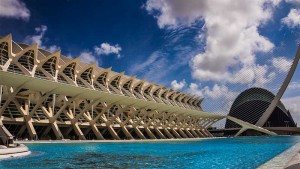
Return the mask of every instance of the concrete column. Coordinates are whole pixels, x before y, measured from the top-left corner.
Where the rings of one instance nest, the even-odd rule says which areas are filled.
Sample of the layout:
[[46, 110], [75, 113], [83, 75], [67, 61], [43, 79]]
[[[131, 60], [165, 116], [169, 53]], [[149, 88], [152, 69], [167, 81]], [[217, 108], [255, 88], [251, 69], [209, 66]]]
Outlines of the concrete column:
[[115, 140], [120, 140], [120, 138], [116, 132], [113, 128], [112, 125], [108, 124], [107, 127], [108, 130]]
[[203, 137], [209, 137], [209, 135], [203, 130], [205, 129], [200, 129], [202, 130], [198, 130], [205, 136]]
[[139, 137], [141, 139], [146, 139], [146, 138], [143, 134], [139, 129], [137, 126], [134, 126], [133, 128], [136, 133]]
[[70, 125], [69, 128], [64, 132], [63, 133], [64, 137], [67, 138], [68, 138], [68, 137], [70, 133], [73, 129], [72, 125], [71, 127]]
[[64, 138], [58, 126], [56, 121], [55, 121], [51, 123], [51, 128], [54, 133], [56, 137], [56, 139], [60, 140]]
[[121, 126], [121, 128], [123, 132], [126, 136], [127, 139], [135, 139], [133, 137], [125, 126]]
[[203, 130], [207, 133], [207, 135], [210, 137], [215, 137], [206, 129]]
[[42, 137], [47, 136], [48, 133], [50, 132], [51, 128], [52, 127], [48, 126], [47, 127], [42, 134]]
[[18, 132], [17, 135], [17, 137], [21, 137], [23, 134], [26, 128], [27, 128], [26, 125], [22, 125], [22, 126]]
[[148, 135], [151, 139], [157, 139], [155, 136], [148, 127], [144, 127], [145, 130]]
[[182, 130], [187, 134], [189, 138], [196, 138], [186, 129]]
[[158, 128], [155, 127], [154, 130], [160, 137], [162, 139], [166, 139], [166, 138], [161, 132]]
[[172, 127], [170, 130], [175, 137], [178, 138], [182, 138]]
[[201, 130], [197, 129], [194, 131], [201, 137], [206, 137], [199, 131]]
[[95, 123], [93, 124], [90, 123], [91, 128], [93, 132], [98, 140], [105, 140], [105, 139], [100, 132]]
[[206, 129], [202, 129], [201, 132], [205, 134], [206, 137], [213, 137]]
[[82, 140], [86, 140], [86, 138], [80, 128], [77, 122], [73, 123], [72, 124], [73, 128], [75, 132], [81, 141]]
[[[31, 118], [30, 120], [26, 119], [25, 121], [27, 129], [31, 138], [29, 139], [36, 139], [37, 135], [37, 134], [34, 127], [32, 123], [32, 122]], [[24, 119], [26, 118], [25, 116]]]
[[246, 128], [244, 128], [244, 127], [240, 129], [235, 135], [235, 137], [239, 136], [241, 134], [248, 129]]
[[171, 139], [173, 139], [174, 138], [172, 134], [169, 132], [167, 128], [163, 128], [164, 133]]
[[51, 127], [55, 135], [57, 140], [60, 140], [64, 138], [57, 124], [57, 121], [55, 117], [53, 117], [53, 111], [51, 107], [50, 106], [48, 110], [43, 106], [42, 105], [42, 110], [45, 115], [48, 119]]
[[199, 138], [200, 136], [192, 129], [190, 129], [191, 134], [195, 135], [194, 136], [194, 137]]
[[181, 130], [183, 129], [178, 129], [179, 134], [184, 138], [188, 138], [188, 136]]

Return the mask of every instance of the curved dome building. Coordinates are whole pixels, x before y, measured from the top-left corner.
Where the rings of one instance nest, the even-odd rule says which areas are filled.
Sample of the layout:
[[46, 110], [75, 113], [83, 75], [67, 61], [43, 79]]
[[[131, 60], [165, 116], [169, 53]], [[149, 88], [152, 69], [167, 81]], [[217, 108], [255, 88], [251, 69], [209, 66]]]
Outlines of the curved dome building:
[[[275, 96], [274, 94], [267, 90], [262, 88], [250, 88], [241, 93], [235, 100], [230, 110], [229, 115], [230, 116], [237, 118], [250, 123], [255, 124], [261, 117], [271, 103]], [[297, 127], [289, 111], [288, 111], [280, 100], [278, 104], [268, 119], [262, 127]], [[231, 121], [227, 120], [224, 128], [240, 128], [240, 126], [235, 123]]]

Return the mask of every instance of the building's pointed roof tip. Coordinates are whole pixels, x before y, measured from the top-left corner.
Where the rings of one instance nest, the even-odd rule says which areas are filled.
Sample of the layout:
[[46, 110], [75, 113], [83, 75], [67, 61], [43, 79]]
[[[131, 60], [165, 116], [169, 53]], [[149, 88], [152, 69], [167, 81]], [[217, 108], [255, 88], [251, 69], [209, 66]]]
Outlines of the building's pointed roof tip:
[[193, 94], [192, 96], [191, 94], [191, 99], [196, 99], [197, 98], [195, 94]]
[[191, 96], [192, 98], [191, 93], [188, 93], [186, 94], [185, 95], [186, 98], [191, 98]]
[[166, 87], [163, 85], [159, 85], [160, 88]]
[[202, 103], [204, 99], [204, 97], [201, 97], [199, 103]]
[[35, 43], [30, 46], [28, 47], [31, 48], [38, 50], [38, 43]]
[[61, 53], [61, 50], [58, 50], [53, 53], [52, 52], [52, 56], [60, 57]]
[[33, 44], [29, 46], [28, 46], [19, 52], [18, 54], [27, 52], [27, 51], [31, 49], [31, 50], [38, 51], [38, 45], [39, 44], [35, 43]]
[[196, 96], [195, 99], [197, 100], [201, 100], [202, 97], [195, 95]]
[[72, 60], [76, 62], [79, 61], [80, 61], [80, 57], [79, 56], [75, 58]]
[[12, 34], [10, 33], [5, 36], [3, 37], [0, 37], [0, 39], [5, 39], [12, 40]]
[[143, 80], [139, 80], [141, 81], [137, 83], [141, 84], [139, 83], [145, 83], [147, 81], [144, 79]]
[[151, 82], [147, 85], [150, 86], [154, 86], [156, 85], [152, 82]]
[[92, 64], [91, 62], [90, 67], [96, 68], [94, 67], [97, 67], [97, 63], [95, 62], [93, 63]]
[[112, 70], [112, 67], [110, 67], [105, 70], [110, 71]]

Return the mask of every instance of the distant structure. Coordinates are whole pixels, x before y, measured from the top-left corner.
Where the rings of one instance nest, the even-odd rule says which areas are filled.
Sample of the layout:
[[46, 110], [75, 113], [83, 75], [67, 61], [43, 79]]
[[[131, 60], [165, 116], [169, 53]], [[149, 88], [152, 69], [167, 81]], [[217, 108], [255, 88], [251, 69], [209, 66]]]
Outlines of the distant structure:
[[[275, 96], [274, 94], [267, 90], [262, 88], [250, 88], [241, 93], [235, 100], [230, 110], [229, 115], [230, 116], [234, 117], [252, 124], [256, 124], [260, 119], [271, 103], [274, 100]], [[267, 120], [262, 127], [297, 127], [289, 111], [285, 107], [280, 100], [270, 116]], [[224, 128], [239, 128], [241, 127], [237, 124], [231, 121], [227, 120]]]
[[[252, 88], [245, 91], [240, 94], [234, 102], [229, 113], [229, 117], [235, 117], [241, 120], [243, 120], [258, 127], [263, 127], [281, 134], [291, 134], [292, 132], [296, 133], [300, 132], [299, 128], [296, 125], [290, 113], [284, 106], [280, 100], [288, 86], [293, 76], [299, 62], [300, 58], [300, 46], [299, 46], [296, 54], [290, 69], [286, 77], [277, 94], [275, 95], [268, 91], [264, 89], [260, 88]], [[241, 128], [236, 135], [236, 136], [241, 134], [245, 131], [244, 127], [233, 123], [227, 119], [225, 126], [225, 135], [228, 134], [237, 128]]]

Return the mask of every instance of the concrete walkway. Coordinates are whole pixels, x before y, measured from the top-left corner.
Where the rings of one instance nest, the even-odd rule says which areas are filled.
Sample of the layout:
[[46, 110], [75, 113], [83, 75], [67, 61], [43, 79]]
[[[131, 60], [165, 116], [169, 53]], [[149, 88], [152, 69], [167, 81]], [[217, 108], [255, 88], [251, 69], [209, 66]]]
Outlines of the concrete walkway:
[[[291, 166], [294, 165], [294, 167], [296, 163], [300, 163], [300, 158], [299, 153], [300, 147], [300, 143], [298, 143], [293, 146], [280, 154], [262, 165], [257, 168], [260, 169], [282, 169], [286, 168], [290, 169], [294, 169], [294, 168], [290, 168], [287, 166]], [[300, 167], [296, 168], [295, 169], [300, 169], [298, 168]], [[291, 159], [295, 158], [294, 159], [294, 160]]]
[[28, 148], [28, 147], [22, 144], [21, 144], [19, 145], [17, 146], [19, 147], [10, 148], [4, 147], [6, 146], [1, 146], [0, 149], [0, 160], [9, 158], [14, 157], [18, 157], [28, 155], [31, 153]]

